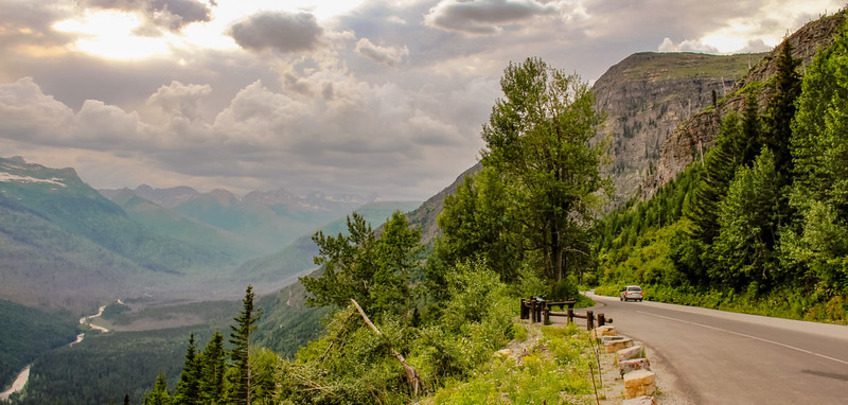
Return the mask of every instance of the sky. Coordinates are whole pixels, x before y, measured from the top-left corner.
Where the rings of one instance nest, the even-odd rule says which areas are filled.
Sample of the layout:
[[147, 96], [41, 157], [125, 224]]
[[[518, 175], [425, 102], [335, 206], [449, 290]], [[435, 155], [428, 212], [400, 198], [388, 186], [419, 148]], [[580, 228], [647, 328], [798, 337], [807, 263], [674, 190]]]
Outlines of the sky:
[[423, 200], [439, 191], [477, 160], [483, 144], [479, 132], [499, 94], [499, 80], [506, 65], [534, 56], [591, 82], [627, 55], [640, 51], [730, 53], [766, 51], [807, 22], [840, 9], [842, 1], [820, 0], [709, 1], [669, 0], [349, 0], [345, 1], [283, 0], [80, 0], [58, 1], [0, 0], [0, 157], [18, 156], [51, 167], [72, 167], [91, 185], [98, 188], [187, 185], [206, 191], [221, 187], [238, 193], [282, 188], [299, 193], [318, 191], [375, 195], [384, 200]]

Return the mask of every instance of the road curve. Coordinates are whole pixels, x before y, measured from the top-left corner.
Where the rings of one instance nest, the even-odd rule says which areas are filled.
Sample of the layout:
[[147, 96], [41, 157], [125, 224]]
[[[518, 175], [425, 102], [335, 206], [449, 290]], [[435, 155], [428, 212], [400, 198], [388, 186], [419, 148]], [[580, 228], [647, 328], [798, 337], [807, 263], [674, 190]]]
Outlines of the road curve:
[[587, 294], [599, 304], [594, 310], [614, 319], [613, 324], [619, 332], [642, 341], [659, 356], [667, 371], [671, 371], [676, 379], [675, 387], [694, 404], [848, 404], [848, 327], [843, 326], [765, 317], [653, 302], [621, 302], [616, 298]]

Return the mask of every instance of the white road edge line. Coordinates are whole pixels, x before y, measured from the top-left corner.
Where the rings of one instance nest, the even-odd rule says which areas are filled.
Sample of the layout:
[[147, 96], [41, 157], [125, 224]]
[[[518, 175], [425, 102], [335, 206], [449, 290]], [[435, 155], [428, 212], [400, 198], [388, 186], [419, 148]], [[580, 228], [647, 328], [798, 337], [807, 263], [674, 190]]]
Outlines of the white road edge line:
[[771, 344], [792, 350], [829, 360], [846, 365], [848, 365], [848, 361], [847, 361], [811, 351], [786, 344], [763, 338], [755, 336], [737, 332], [722, 328], [685, 320], [667, 316], [659, 315], [637, 310], [636, 312], [645, 315], [679, 322], [687, 324], [693, 325], [734, 335], [744, 337]]

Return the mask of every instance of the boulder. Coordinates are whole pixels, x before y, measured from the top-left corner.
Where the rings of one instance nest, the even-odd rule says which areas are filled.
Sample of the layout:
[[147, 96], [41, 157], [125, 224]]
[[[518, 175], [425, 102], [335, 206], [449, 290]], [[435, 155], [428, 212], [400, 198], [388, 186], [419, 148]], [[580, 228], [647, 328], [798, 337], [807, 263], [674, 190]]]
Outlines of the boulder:
[[592, 334], [592, 338], [598, 339], [604, 336], [612, 336], [616, 335], [616, 329], [612, 326], [606, 325], [593, 329]]
[[507, 348], [496, 351], [494, 354], [494, 357], [499, 358], [507, 358], [511, 356], [512, 354], [512, 350], [511, 350]]
[[630, 399], [625, 399], [622, 403], [622, 405], [656, 405], [655, 397], [650, 396], [642, 396]]
[[635, 345], [617, 351], [617, 361], [620, 363], [624, 361], [643, 357], [643, 347], [640, 345]]
[[611, 339], [607, 340], [608, 336], [602, 337], [605, 348], [607, 353], [613, 353], [623, 349], [628, 348], [633, 346], [633, 342], [630, 338], [615, 336], [621, 339]]
[[619, 364], [620, 373], [623, 375], [636, 370], [651, 370], [650, 361], [646, 358], [638, 358], [634, 359], [619, 361], [618, 366]]
[[654, 394], [656, 390], [656, 377], [653, 372], [646, 370], [635, 370], [624, 375], [624, 399], [630, 399], [645, 396], [650, 396]]

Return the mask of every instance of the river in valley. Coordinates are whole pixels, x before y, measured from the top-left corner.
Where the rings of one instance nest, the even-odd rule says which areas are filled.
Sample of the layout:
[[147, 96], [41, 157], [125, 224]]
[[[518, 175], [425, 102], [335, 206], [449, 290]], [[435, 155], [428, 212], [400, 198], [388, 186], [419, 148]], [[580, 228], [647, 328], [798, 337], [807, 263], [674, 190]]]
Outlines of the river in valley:
[[[25, 387], [30, 375], [30, 371], [32, 364], [29, 364], [19, 372], [12, 384], [7, 390], [0, 392], [0, 401], [5, 401], [13, 394], [21, 391]], [[108, 328], [93, 324], [92, 320], [102, 316], [107, 305], [103, 305], [98, 308], [98, 313], [91, 315], [82, 317], [79, 321], [80, 325], [85, 326], [103, 333], [109, 332]], [[85, 333], [81, 333], [76, 336], [75, 340], [69, 343], [68, 346], [72, 347], [82, 342], [85, 337]], [[124, 303], [119, 299], [115, 301], [120, 304]]]

